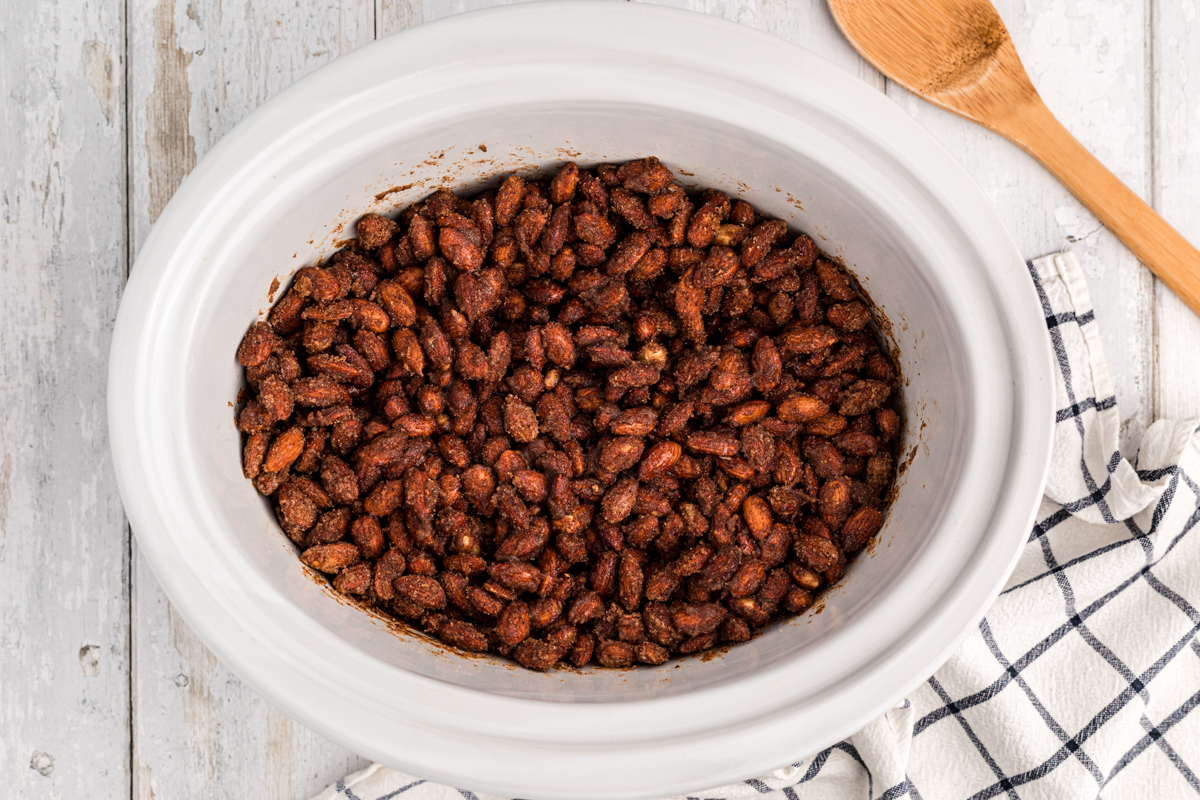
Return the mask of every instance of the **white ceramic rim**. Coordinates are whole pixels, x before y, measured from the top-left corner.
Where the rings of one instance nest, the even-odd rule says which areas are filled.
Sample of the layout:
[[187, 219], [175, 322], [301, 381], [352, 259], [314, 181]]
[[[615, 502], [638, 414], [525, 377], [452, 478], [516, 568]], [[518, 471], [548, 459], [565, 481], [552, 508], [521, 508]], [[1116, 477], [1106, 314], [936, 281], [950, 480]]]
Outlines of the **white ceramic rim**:
[[[925, 680], [975, 626], [1017, 562], [1042, 491], [1049, 461], [1054, 395], [1051, 354], [1040, 307], [1017, 248], [980, 188], [937, 142], [884, 96], [818, 57], [770, 36], [709, 16], [650, 6], [596, 2], [564, 2], [514, 6], [463, 15], [403, 32], [338, 59], [267, 102], [228, 134], [185, 180], [144, 245], [123, 298], [113, 342], [109, 387], [109, 417], [118, 482], [139, 546], [181, 616], [224, 663], [289, 715], [361, 754], [432, 779], [511, 797], [651, 797], [750, 777], [817, 751], [854, 732]], [[198, 224], [229, 190], [230, 177], [251, 171], [300, 128], [373, 98], [383, 84], [470, 58], [461, 47], [482, 31], [525, 33], [519, 58], [535, 64], [555, 58], [554, 34], [570, 32], [578, 50], [618, 48], [629, 63], [697, 62], [698, 54], [722, 52], [722, 80], [739, 81], [758, 92], [820, 107], [859, 131], [878, 132], [872, 144], [899, 167], [915, 175], [984, 256], [1013, 361], [1024, 364], [1025, 392], [1013, 398], [1013, 438], [1003, 486], [992, 512], [993, 530], [936, 612], [914, 622], [905, 639], [873, 661], [808, 695], [780, 668], [687, 695], [614, 703], [568, 704], [522, 700], [455, 687], [363, 657], [348, 664], [332, 649], [323, 660], [313, 652], [326, 642], [302, 641], [227, 597], [228, 584], [183, 559], [174, 540], [199, 523], [180, 518], [170, 506], [188, 487], [159, 463], [152, 446], [155, 331], [163, 327], [162, 302]]]

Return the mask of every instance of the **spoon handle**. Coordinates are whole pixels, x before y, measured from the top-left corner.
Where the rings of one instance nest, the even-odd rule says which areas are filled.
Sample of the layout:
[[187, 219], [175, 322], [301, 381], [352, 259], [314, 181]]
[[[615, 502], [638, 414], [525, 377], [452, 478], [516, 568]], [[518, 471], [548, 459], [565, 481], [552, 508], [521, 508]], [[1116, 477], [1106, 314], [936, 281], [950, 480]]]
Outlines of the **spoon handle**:
[[996, 129], [1043, 164], [1166, 285], [1195, 312], [1200, 316], [1200, 252], [1111, 172], [1067, 131], [1034, 92], [1031, 100]]

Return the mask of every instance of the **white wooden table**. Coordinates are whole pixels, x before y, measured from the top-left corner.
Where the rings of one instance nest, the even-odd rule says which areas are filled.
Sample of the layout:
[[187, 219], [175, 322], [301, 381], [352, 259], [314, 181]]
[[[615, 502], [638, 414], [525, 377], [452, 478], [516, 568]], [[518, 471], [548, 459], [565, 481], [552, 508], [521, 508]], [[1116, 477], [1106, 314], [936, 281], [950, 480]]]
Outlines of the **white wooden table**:
[[[266, 98], [338, 55], [405, 27], [495, 3], [486, 0], [9, 0], [0, 4], [0, 796], [18, 798], [252, 798], [302, 800], [366, 761], [287, 719], [221, 666], [175, 614], [135, 546], [116, 490], [106, 431], [105, 386], [109, 341], [124, 280], [146, 235], [183, 176], [226, 132]], [[1117, 389], [1127, 453], [1150, 421], [1200, 414], [1200, 323], [1034, 161], [1000, 138], [921, 102], [867, 67], [838, 34], [822, 0], [665, 0], [669, 4], [723, 16], [794, 42], [840, 64], [889, 96], [944, 143], [982, 184], [1027, 257], [1069, 247], [1078, 253], [1087, 271]], [[1037, 88], [1078, 138], [1194, 242], [1200, 242], [1200, 27], [1196, 0], [1000, 0], [999, 7]]]

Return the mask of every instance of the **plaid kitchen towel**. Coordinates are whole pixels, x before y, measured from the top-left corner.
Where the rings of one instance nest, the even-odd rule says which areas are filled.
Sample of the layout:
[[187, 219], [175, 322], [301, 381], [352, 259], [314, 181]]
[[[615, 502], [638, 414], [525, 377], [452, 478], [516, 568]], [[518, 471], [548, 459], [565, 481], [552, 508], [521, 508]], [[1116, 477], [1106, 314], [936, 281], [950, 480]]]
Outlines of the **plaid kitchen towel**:
[[[1118, 449], [1119, 416], [1084, 278], [1073, 255], [1065, 252], [1032, 261], [1030, 268], [1043, 307], [1058, 369], [1057, 424], [1049, 482], [1025, 551], [1005, 589], [976, 630], [942, 668], [902, 704], [835, 746], [763, 777], [694, 794], [699, 799], [960, 798], [1175, 798], [1200, 795], [1200, 577], [1200, 534], [1188, 535], [1200, 519], [1200, 444], [1196, 422], [1156, 421], [1144, 435], [1135, 464], [1123, 459]], [[338, 782], [313, 800], [435, 800], [489, 797], [436, 785], [378, 764]]]

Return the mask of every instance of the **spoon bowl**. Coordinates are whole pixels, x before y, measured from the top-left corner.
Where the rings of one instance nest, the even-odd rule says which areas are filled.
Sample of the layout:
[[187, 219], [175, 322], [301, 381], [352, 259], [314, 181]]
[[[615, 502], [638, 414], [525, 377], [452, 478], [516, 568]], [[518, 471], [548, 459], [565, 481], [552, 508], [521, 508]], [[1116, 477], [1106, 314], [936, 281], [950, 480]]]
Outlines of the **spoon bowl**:
[[1013, 105], [1014, 98], [1028, 102], [1037, 97], [1000, 16], [987, 0], [960, 0], [956, 2], [910, 2], [906, 0], [830, 0], [830, 7], [843, 32], [870, 63], [900, 84], [931, 102], [986, 126], [998, 113]]

